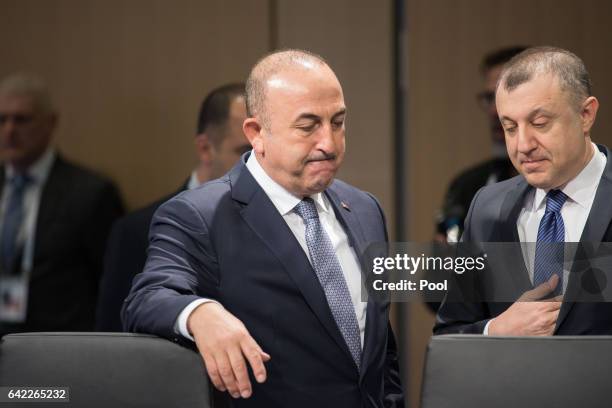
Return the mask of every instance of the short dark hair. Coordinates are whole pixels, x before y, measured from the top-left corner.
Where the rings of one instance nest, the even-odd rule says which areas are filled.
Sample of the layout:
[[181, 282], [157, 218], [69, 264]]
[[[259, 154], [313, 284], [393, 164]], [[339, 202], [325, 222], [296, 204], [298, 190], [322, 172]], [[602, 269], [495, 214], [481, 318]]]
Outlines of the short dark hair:
[[483, 75], [493, 68], [497, 66], [505, 64], [509, 61], [515, 56], [527, 49], [529, 47], [523, 46], [511, 46], [493, 50], [486, 54], [481, 62], [480, 69]]
[[568, 93], [577, 109], [583, 100], [591, 95], [591, 80], [584, 63], [578, 56], [567, 50], [555, 47], [542, 46], [529, 48], [511, 59], [506, 65], [500, 77], [497, 87], [503, 86], [506, 91], [511, 91], [530, 80], [537, 75], [550, 73], [558, 78], [561, 89]]
[[230, 83], [216, 88], [209, 93], [203, 101], [200, 108], [197, 124], [197, 135], [209, 131], [213, 143], [218, 143], [222, 140], [216, 135], [222, 132], [210, 132], [211, 129], [217, 130], [225, 126], [229, 117], [230, 110], [230, 106], [234, 99], [245, 96], [245, 87], [244, 83]]

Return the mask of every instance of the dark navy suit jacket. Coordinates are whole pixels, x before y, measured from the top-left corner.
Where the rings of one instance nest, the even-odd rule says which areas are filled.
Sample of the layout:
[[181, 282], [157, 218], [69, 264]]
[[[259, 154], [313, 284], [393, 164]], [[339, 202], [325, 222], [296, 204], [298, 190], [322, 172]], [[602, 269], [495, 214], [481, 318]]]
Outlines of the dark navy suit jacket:
[[[477, 244], [485, 242], [519, 242], [517, 223], [526, 195], [532, 188], [521, 175], [508, 180], [482, 188], [472, 202], [465, 224], [466, 228], [462, 240], [467, 243]], [[590, 276], [591, 269], [581, 274], [577, 269], [580, 262], [575, 258], [562, 305], [557, 321], [554, 334], [561, 335], [587, 335], [612, 334], [612, 305], [611, 298], [605, 297], [609, 302], [594, 302], [593, 292], [587, 293], [590, 288], [600, 286], [602, 293], [609, 292], [605, 280], [612, 283], [607, 270], [608, 279], [604, 276]], [[505, 311], [512, 303], [484, 301], [480, 302], [456, 302], [449, 299], [457, 300], [460, 296], [456, 292], [461, 285], [451, 286], [447, 299], [439, 309], [433, 334], [461, 333], [482, 334], [487, 322]], [[593, 203], [580, 239], [584, 243], [612, 242], [612, 158], [607, 147], [598, 144], [598, 149], [607, 156], [607, 163], [599, 183]], [[519, 245], [509, 248], [511, 252], [509, 257], [515, 260], [509, 264], [505, 291], [514, 291], [516, 299], [524, 292], [533, 288], [528, 275]], [[473, 274], [475, 281], [470, 286], [484, 292], [493, 285], [487, 272], [480, 274]], [[471, 294], [476, 298], [492, 300], [489, 293]]]
[[[284, 220], [245, 166], [246, 154], [238, 165], [222, 178], [181, 194], [160, 207], [152, 221], [148, 259], [143, 273], [137, 276], [122, 311], [126, 330], [149, 333], [184, 342], [173, 329], [178, 315], [191, 302], [201, 296], [216, 299], [243, 322], [255, 340], [273, 358], [266, 364], [269, 379], [263, 384], [254, 383], [253, 397], [246, 400], [232, 400], [235, 407], [364, 407], [403, 406], [395, 341], [388, 320], [389, 304], [369, 300], [368, 305], [361, 373], [356, 367], [328, 306], [325, 296], [307, 257]], [[373, 197], [340, 181], [335, 181], [325, 192], [356, 253], [361, 254], [370, 243], [387, 241], [383, 212]]]

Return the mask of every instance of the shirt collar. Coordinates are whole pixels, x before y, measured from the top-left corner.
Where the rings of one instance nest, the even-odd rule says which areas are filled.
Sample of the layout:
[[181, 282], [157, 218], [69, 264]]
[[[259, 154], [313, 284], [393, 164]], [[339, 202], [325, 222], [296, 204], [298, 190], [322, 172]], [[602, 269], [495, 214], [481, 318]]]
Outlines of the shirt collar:
[[189, 180], [187, 184], [187, 190], [191, 190], [196, 188], [200, 186], [202, 184], [199, 180], [197, 176], [197, 172], [194, 170], [191, 175]]
[[[270, 199], [281, 215], [284, 216], [292, 212], [294, 208], [303, 198], [297, 197], [288, 191], [269, 176], [261, 166], [258, 161], [254, 152], [252, 150], [246, 162], [246, 167]], [[317, 193], [310, 196], [315, 203], [319, 211], [329, 212], [329, 204], [322, 193]]]
[[[44, 184], [49, 175], [52, 166], [55, 160], [56, 154], [53, 148], [49, 147], [26, 171], [27, 175], [32, 178], [33, 182], [37, 183], [41, 185]], [[5, 171], [7, 180], [11, 179], [15, 175], [16, 171], [13, 166], [8, 163], [5, 163]]]
[[[594, 196], [602, 174], [605, 168], [607, 160], [605, 154], [600, 151], [595, 144], [591, 143], [594, 150], [593, 156], [589, 162], [576, 177], [565, 184], [560, 190], [568, 196], [568, 198], [585, 208], [589, 208], [591, 202]], [[545, 204], [546, 195], [549, 191], [537, 188], [535, 196], [534, 207], [536, 210]]]

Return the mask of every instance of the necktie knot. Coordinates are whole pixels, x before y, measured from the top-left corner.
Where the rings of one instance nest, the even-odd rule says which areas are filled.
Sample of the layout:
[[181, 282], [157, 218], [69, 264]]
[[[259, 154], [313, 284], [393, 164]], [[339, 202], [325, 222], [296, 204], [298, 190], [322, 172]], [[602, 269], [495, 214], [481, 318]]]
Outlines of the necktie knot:
[[567, 195], [560, 190], [550, 190], [547, 195], [546, 212], [550, 211], [558, 213], [561, 209], [568, 197]]
[[318, 214], [315, 202], [310, 198], [305, 198], [297, 204], [294, 208], [294, 212], [300, 216], [305, 222], [312, 219], [319, 219]]

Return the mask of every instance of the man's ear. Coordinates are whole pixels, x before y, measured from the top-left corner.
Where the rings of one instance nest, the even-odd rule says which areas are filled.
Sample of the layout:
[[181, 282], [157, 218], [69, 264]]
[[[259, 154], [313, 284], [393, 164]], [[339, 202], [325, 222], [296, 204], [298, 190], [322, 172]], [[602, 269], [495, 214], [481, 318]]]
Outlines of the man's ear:
[[264, 154], [263, 127], [257, 118], [252, 117], [248, 117], [243, 123], [243, 131], [256, 154], [262, 155]]
[[212, 162], [214, 154], [214, 147], [207, 133], [205, 132], [196, 135], [194, 142], [196, 147], [196, 151], [200, 162], [205, 164], [209, 164]]
[[594, 96], [590, 96], [583, 102], [580, 114], [582, 119], [583, 129], [584, 134], [588, 135], [595, 121], [597, 112], [599, 107], [599, 102]]

